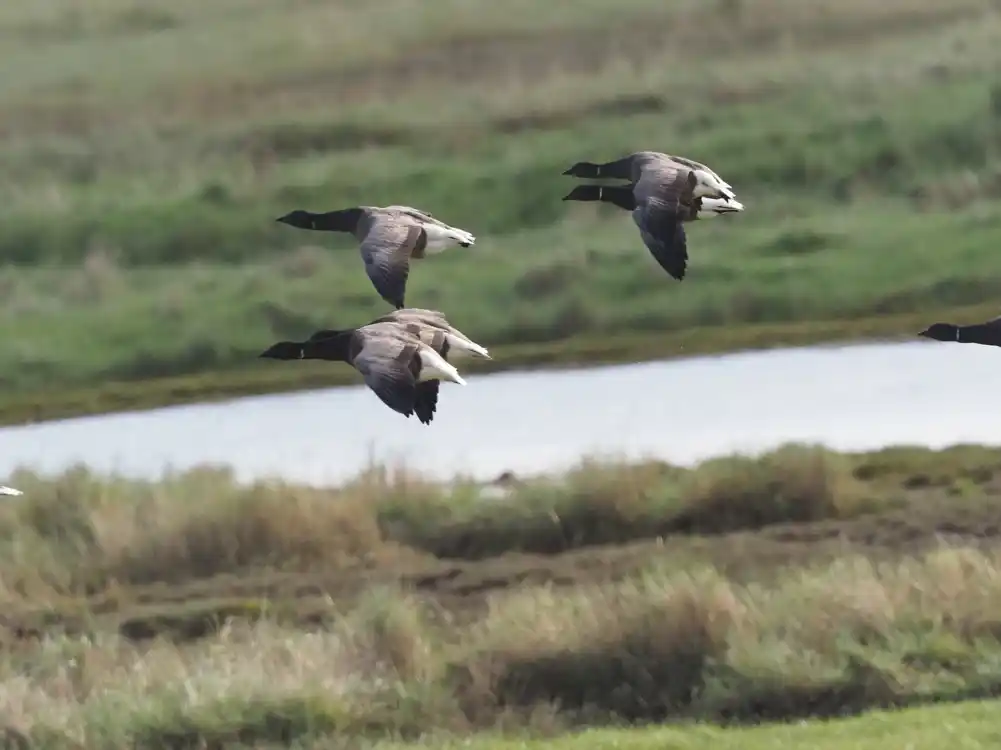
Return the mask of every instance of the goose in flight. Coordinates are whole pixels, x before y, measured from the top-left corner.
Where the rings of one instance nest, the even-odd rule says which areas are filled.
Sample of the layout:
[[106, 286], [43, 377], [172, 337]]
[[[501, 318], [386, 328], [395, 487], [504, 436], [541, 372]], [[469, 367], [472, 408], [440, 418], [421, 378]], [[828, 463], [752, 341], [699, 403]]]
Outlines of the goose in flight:
[[23, 492], [14, 488], [9, 487], [5, 486], [0, 486], [0, 495], [15, 496], [19, 496], [23, 495]]
[[379, 295], [397, 309], [405, 308], [405, 295], [411, 260], [422, 259], [428, 254], [436, 254], [454, 245], [468, 247], [475, 244], [475, 237], [467, 231], [449, 226], [427, 213], [408, 206], [393, 205], [384, 207], [366, 206], [355, 207], [318, 214], [296, 209], [276, 220], [296, 228], [323, 231], [352, 233], [358, 241], [367, 275]]
[[684, 279], [688, 263], [687, 240], [684, 224], [703, 217], [744, 211], [743, 205], [733, 199], [698, 196], [699, 178], [696, 172], [676, 162], [662, 159], [650, 159], [635, 168], [635, 178], [630, 186], [581, 185], [574, 188], [563, 200], [607, 202], [630, 211], [644, 243], [655, 259], [668, 274], [679, 281]]
[[562, 174], [576, 177], [589, 179], [604, 178], [629, 180], [633, 184], [639, 182], [645, 170], [655, 170], [672, 166], [686, 169], [695, 174], [696, 182], [694, 197], [713, 198], [732, 201], [736, 198], [733, 188], [708, 166], [684, 157], [651, 151], [639, 151], [617, 160], [600, 164], [584, 161], [578, 162], [568, 169]]
[[[447, 359], [451, 357], [457, 358], [471, 356], [487, 359], [492, 359], [487, 348], [475, 342], [449, 323], [445, 315], [439, 311], [416, 308], [405, 308], [390, 312], [372, 321], [369, 325], [380, 323], [398, 323], [408, 332], [420, 338], [427, 344], [433, 346], [439, 354]], [[339, 331], [331, 330], [319, 330], [311, 336], [310, 340], [325, 338], [330, 335], [336, 335]], [[434, 331], [441, 331], [444, 337], [440, 347], [434, 345]]]
[[958, 325], [950, 323], [937, 323], [933, 324], [917, 335], [938, 341], [977, 344], [993, 346], [1001, 346], [1001, 316], [983, 323], [966, 325]]
[[354, 329], [319, 331], [308, 340], [299, 342], [285, 341], [278, 342], [262, 353], [260, 357], [284, 360], [315, 359], [346, 362], [360, 372], [367, 386], [390, 408], [407, 417], [415, 413], [422, 424], [430, 424], [436, 411], [440, 381], [444, 380], [462, 385], [467, 384], [453, 365], [448, 362], [442, 352], [447, 352], [445, 331], [426, 326], [418, 337], [406, 329], [406, 323], [387, 321], [371, 323]]

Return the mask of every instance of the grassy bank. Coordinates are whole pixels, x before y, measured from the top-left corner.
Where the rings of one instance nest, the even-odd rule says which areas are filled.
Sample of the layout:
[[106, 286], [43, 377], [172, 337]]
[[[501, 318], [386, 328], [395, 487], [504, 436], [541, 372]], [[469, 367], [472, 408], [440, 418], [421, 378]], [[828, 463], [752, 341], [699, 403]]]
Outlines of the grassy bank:
[[[437, 743], [433, 746], [447, 750], [457, 746], [474, 750], [664, 750], [700, 750], [707, 747], [716, 750], [785, 750], [789, 748], [808, 748], [819, 750], [879, 750], [886, 747], [906, 747], [915, 750], [935, 750], [955, 741], [972, 750], [985, 750], [995, 746], [998, 704], [995, 700], [958, 705], [889, 712], [874, 712], [864, 717], [833, 722], [813, 722], [792, 726], [771, 726], [748, 729], [721, 729], [710, 727], [695, 727], [643, 730], [592, 730], [573, 734], [554, 740], [521, 740], [485, 739], [469, 742]], [[380, 750], [400, 750], [415, 747], [412, 743], [385, 743], [378, 746]], [[337, 747], [321, 743], [313, 746], [318, 748]]]
[[[702, 351], [870, 335], [910, 335], [938, 317], [995, 315], [1001, 216], [998, 171], [997, 13], [987, 0], [963, 0], [946, 7], [923, 0], [899, 0], [878, 6], [853, 1], [807, 9], [790, 0], [663, 4], [631, 0], [614, 10], [586, 1], [565, 12], [521, 15], [521, 2], [366, 6], [300, 2], [279, 10], [263, 2], [204, 6], [183, 2], [154, 13], [127, 0], [108, 0], [83, 15], [66, 1], [0, 10], [0, 32], [10, 64], [23, 73], [0, 82], [0, 193], [4, 231], [0, 241], [0, 382], [6, 395], [0, 419], [14, 421], [332, 382], [341, 375], [297, 369], [281, 375], [250, 360], [271, 341], [364, 322], [383, 310], [349, 241], [293, 231], [272, 220], [294, 206], [321, 209], [355, 202], [415, 204], [478, 235], [477, 248], [428, 260], [412, 274], [409, 303], [444, 310], [467, 334], [500, 353], [500, 365], [637, 359], [692, 348]], [[679, 285], [658, 271], [627, 216], [558, 200], [569, 188], [560, 171], [580, 158], [603, 159], [644, 147], [672, 149], [712, 163], [737, 189], [748, 212], [691, 227], [691, 276]], [[363, 30], [376, 28], [386, 43], [362, 45]]]
[[[868, 727], [904, 741], [914, 724], [902, 717], [867, 716], [858, 725], [742, 730], [703, 727], [831, 717], [883, 708], [988, 697], [1001, 688], [999, 620], [1001, 450], [966, 445], [939, 452], [902, 447], [864, 455], [841, 455], [804, 446], [789, 446], [757, 459], [726, 457], [697, 466], [584, 464], [565, 477], [508, 484], [504, 501], [492, 500], [476, 485], [438, 486], [406, 474], [375, 470], [338, 489], [310, 489], [273, 482], [240, 487], [225, 471], [202, 469], [153, 484], [97, 477], [78, 469], [48, 480], [23, 472], [11, 479], [27, 493], [0, 510], [0, 722], [45, 747], [293, 747], [355, 747], [385, 741], [455, 742], [472, 736], [546, 739], [585, 727], [668, 723], [676, 728], [635, 735], [591, 734], [595, 747], [675, 736], [679, 747], [786, 737], [788, 742], [848, 742]], [[981, 739], [980, 708], [954, 708], [953, 737]]]

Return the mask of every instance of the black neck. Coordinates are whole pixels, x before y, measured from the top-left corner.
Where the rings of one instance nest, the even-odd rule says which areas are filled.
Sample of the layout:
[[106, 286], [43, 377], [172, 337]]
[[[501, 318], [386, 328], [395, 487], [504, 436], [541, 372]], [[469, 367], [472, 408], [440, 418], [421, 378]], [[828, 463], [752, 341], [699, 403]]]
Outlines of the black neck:
[[343, 232], [354, 232], [362, 213], [361, 208], [349, 208], [325, 213], [310, 213], [311, 226], [308, 228], [318, 231]]
[[990, 345], [1001, 345], [1001, 333], [996, 326], [984, 324], [978, 324], [974, 325], [962, 326], [957, 328], [957, 336], [956, 341], [963, 343], [972, 343]]
[[601, 202], [615, 205], [623, 209], [631, 211], [635, 209], [637, 205], [631, 186], [616, 186], [578, 185], [563, 199], [584, 202]]
[[638, 206], [633, 191], [633, 185], [628, 186], [603, 186], [600, 188], [600, 200], [606, 203], [610, 203], [628, 211], [632, 211]]
[[596, 172], [595, 176], [601, 178], [628, 179], [632, 179], [632, 168], [634, 159], [632, 155], [606, 163], [596, 165]]
[[341, 361], [348, 362], [351, 358], [351, 347], [353, 339], [353, 331], [344, 331], [328, 337], [308, 340], [302, 343], [302, 359], [319, 359], [331, 361]]

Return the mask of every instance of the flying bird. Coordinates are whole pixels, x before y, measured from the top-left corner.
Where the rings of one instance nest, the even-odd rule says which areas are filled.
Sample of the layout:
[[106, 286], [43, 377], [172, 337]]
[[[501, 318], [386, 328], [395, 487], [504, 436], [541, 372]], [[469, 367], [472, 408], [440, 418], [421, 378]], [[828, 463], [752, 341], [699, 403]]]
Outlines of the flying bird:
[[578, 162], [564, 172], [564, 175], [590, 179], [603, 178], [628, 180], [634, 184], [639, 181], [644, 170], [672, 165], [684, 168], [694, 173], [696, 178], [695, 197], [735, 200], [736, 196], [731, 185], [706, 165], [684, 157], [652, 151], [639, 151], [617, 160], [599, 164], [584, 161]]
[[917, 335], [923, 337], [944, 342], [968, 343], [995, 346], [1001, 346], [1001, 317], [980, 324], [960, 325], [942, 322], [933, 324]]
[[[706, 195], [705, 176], [673, 158], [650, 152], [643, 152], [613, 164], [615, 169], [607, 170], [608, 165], [594, 165], [579, 163], [565, 173], [596, 172], [603, 178], [609, 170], [620, 176], [626, 168], [632, 183], [626, 186], [579, 185], [562, 200], [606, 202], [630, 211], [644, 243], [655, 259], [668, 274], [679, 281], [684, 279], [688, 262], [687, 237], [683, 224], [703, 217], [744, 211], [744, 206], [734, 199]], [[582, 164], [588, 165], [586, 169], [580, 169]]]
[[436, 411], [440, 381], [444, 380], [462, 385], [467, 383], [446, 358], [448, 350], [446, 331], [427, 326], [420, 328], [415, 336], [416, 323], [385, 321], [375, 322], [353, 329], [319, 331], [305, 341], [280, 341], [258, 356], [280, 360], [315, 359], [346, 362], [360, 372], [366, 384], [388, 407], [407, 417], [415, 413], [421, 423], [430, 425]]
[[[395, 310], [372, 321], [369, 326], [384, 322], [400, 324], [406, 331], [421, 338], [427, 345], [433, 345], [440, 355], [447, 359], [451, 357], [458, 358], [472, 356], [487, 359], [491, 359], [488, 349], [477, 343], [450, 324], [445, 315], [438, 311], [416, 308], [405, 308], [399, 310]], [[319, 330], [311, 336], [310, 341], [338, 334], [336, 330]], [[434, 337], [436, 331], [440, 331], [444, 337], [440, 348], [432, 342], [439, 340]]]
[[452, 246], [468, 247], [475, 244], [475, 237], [467, 231], [447, 225], [430, 214], [408, 206], [393, 205], [385, 207], [361, 206], [321, 213], [313, 213], [299, 209], [278, 218], [277, 221], [297, 228], [319, 231], [352, 233], [358, 241], [366, 272], [378, 294], [397, 309], [405, 308], [405, 296], [411, 261], [425, 258], [427, 254], [436, 254]]

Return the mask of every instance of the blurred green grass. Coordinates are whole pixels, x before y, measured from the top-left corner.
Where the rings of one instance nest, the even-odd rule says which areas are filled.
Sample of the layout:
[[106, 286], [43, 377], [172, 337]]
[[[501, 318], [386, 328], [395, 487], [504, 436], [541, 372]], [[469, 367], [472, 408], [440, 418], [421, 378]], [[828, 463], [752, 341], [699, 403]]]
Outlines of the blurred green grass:
[[[498, 366], [622, 359], [887, 334], [911, 335], [940, 316], [992, 314], [1001, 271], [994, 252], [1001, 237], [1001, 86], [996, 79], [1001, 21], [987, 0], [963, 0], [946, 6], [913, 0], [872, 5], [855, 0], [807, 8], [789, 0], [662, 4], [633, 0], [610, 9], [594, 1], [543, 11], [517, 1], [356, 6], [338, 2], [177, 4], [156, 11], [127, 0], [100, 0], [84, 14], [65, 1], [0, 10], [6, 62], [21, 74], [0, 81], [0, 261], [0, 381], [6, 393], [0, 419], [10, 421], [346, 380], [337, 369], [267, 368], [252, 358], [273, 340], [365, 322], [386, 309], [370, 287], [350, 239], [293, 231], [272, 220], [292, 207], [322, 210], [354, 203], [410, 203], [475, 233], [479, 244], [422, 262], [411, 275], [408, 303], [444, 310], [463, 331], [498, 353]], [[610, 159], [641, 147], [674, 151], [708, 162], [735, 186], [748, 212], [690, 227], [690, 276], [679, 285], [660, 272], [624, 213], [559, 201], [571, 182], [559, 173], [576, 159]]]

